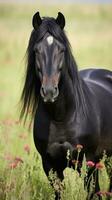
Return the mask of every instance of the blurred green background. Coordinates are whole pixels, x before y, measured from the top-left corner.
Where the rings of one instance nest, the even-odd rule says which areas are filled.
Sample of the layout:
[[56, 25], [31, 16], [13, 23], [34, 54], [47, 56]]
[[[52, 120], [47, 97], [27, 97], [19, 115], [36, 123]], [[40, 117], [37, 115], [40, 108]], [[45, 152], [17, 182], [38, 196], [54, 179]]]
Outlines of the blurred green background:
[[24, 78], [25, 60], [25, 54], [29, 39], [32, 28], [32, 16], [37, 10], [40, 11], [41, 16], [51, 16], [56, 17], [59, 10], [65, 15], [66, 19], [66, 25], [65, 29], [71, 44], [73, 51], [73, 53], [80, 69], [90, 67], [100, 67], [112, 69], [112, 9], [112, 5], [108, 4], [87, 4], [59, 4], [61, 5], [53, 4], [42, 4], [38, 3], [34, 4], [16, 4], [0, 3], [0, 119], [5, 118], [10, 116], [17, 117], [19, 112], [18, 111], [18, 104], [23, 83]]

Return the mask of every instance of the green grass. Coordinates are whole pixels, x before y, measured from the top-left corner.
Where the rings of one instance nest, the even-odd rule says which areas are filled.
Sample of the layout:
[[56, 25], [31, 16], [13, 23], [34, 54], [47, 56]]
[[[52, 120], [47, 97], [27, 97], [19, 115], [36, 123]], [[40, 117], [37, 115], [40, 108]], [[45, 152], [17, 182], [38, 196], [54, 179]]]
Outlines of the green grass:
[[[43, 171], [40, 157], [37, 153], [34, 146], [32, 134], [32, 130], [28, 131], [28, 127], [24, 128], [22, 124], [18, 123], [19, 111], [19, 101], [24, 79], [25, 59], [24, 58], [29, 38], [32, 28], [31, 22], [33, 13], [34, 14], [38, 9], [42, 16], [57, 16], [58, 11], [62, 11], [66, 17], [66, 27], [65, 29], [72, 45], [73, 52], [80, 69], [90, 67], [104, 67], [112, 70], [112, 57], [111, 53], [112, 49], [112, 5], [43, 5], [39, 4], [33, 5], [0, 4], [0, 200], [46, 200], [54, 200], [54, 194], [53, 190], [50, 186], [46, 177]], [[65, 190], [62, 195], [62, 200], [72, 200], [72, 196], [75, 193], [81, 193], [85, 196], [86, 194], [82, 187], [82, 180], [79, 179], [78, 175], [74, 171], [74, 182], [71, 178], [73, 172], [69, 171], [67, 177]], [[20, 158], [24, 161], [19, 163], [15, 169], [11, 169], [11, 165], [15, 162], [15, 156]], [[72, 189], [73, 185], [77, 185], [79, 184], [83, 190], [79, 191], [77, 186], [75, 191]], [[30, 152], [29, 153], [24, 149], [27, 144]], [[73, 200], [82, 200], [80, 195], [77, 199], [73, 196]], [[71, 182], [71, 190], [68, 192], [69, 185]], [[65, 197], [67, 194], [71, 196]], [[68, 186], [66, 185], [68, 180]]]

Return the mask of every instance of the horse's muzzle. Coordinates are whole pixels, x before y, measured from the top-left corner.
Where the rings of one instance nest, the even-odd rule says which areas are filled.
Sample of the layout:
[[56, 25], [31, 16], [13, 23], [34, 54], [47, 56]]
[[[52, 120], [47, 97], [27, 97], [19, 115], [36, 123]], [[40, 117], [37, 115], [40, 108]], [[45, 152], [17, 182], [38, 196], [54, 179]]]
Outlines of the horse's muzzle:
[[44, 101], [44, 102], [48, 103], [46, 102], [53, 102], [51, 103], [55, 102], [55, 101], [57, 98], [59, 94], [59, 90], [57, 86], [55, 87], [51, 86], [47, 87], [49, 86], [41, 86], [41, 88], [40, 93]]

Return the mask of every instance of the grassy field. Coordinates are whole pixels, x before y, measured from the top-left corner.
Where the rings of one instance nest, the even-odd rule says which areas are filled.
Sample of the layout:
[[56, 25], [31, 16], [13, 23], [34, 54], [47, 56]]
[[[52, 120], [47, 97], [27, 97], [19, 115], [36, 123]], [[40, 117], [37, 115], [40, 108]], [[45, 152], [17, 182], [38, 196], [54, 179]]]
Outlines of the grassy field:
[[[74, 55], [80, 69], [90, 67], [96, 67], [112, 69], [112, 5], [42, 5], [38, 4], [34, 5], [16, 5], [0, 4], [0, 200], [54, 200], [54, 194], [52, 189], [49, 185], [46, 177], [42, 169], [41, 160], [35, 149], [32, 136], [32, 131], [28, 131], [28, 127], [24, 127], [18, 122], [20, 106], [19, 105], [19, 101], [24, 79], [25, 59], [25, 54], [32, 27], [31, 21], [34, 13], [39, 10], [42, 16], [57, 16], [58, 11], [63, 12], [66, 18], [66, 27], [65, 29], [71, 43]], [[79, 200], [86, 198], [86, 193], [83, 188], [81, 180], [79, 178], [78, 180], [82, 190], [80, 191], [77, 187], [75, 192], [82, 194], [83, 196], [78, 197], [70, 196], [65, 198], [65, 194], [71, 194], [66, 191], [62, 195], [62, 200]], [[76, 184], [75, 181], [71, 180], [71, 185]], [[77, 180], [77, 173], [74, 180]], [[71, 191], [71, 193], [75, 191]]]

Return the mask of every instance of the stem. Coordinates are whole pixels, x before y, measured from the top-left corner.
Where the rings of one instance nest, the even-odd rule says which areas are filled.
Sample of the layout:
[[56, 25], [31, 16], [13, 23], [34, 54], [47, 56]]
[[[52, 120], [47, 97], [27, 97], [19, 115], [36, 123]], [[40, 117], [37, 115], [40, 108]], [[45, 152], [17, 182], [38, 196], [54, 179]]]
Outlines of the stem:
[[78, 151], [77, 156], [75, 167], [75, 170], [77, 170], [78, 161], [79, 157], [80, 151]]
[[[12, 176], [13, 172], [13, 169], [11, 169], [9, 180], [9, 184], [10, 185], [6, 184], [6, 187], [9, 187], [10, 190]], [[6, 196], [6, 200], [8, 200], [8, 196], [9, 192], [7, 190], [9, 188], [6, 188]]]

